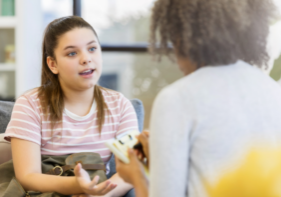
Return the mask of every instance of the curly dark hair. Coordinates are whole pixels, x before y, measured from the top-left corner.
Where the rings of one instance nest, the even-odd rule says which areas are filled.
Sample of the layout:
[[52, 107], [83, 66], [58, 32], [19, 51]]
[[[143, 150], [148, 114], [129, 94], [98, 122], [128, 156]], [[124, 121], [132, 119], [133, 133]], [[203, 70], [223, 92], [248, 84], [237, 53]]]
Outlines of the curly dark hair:
[[[156, 52], [161, 55], [171, 55], [170, 42], [176, 47], [177, 55], [188, 58], [199, 67], [210, 65], [225, 65], [233, 63], [240, 59], [253, 65], [261, 67], [267, 64], [269, 58], [266, 49], [266, 41], [269, 30], [269, 23], [273, 16], [275, 11], [273, 3], [269, 0], [159, 0], [155, 2], [152, 12], [151, 25], [150, 50], [154, 55]], [[160, 40], [160, 49], [156, 51], [156, 44], [158, 41], [158, 35]]]

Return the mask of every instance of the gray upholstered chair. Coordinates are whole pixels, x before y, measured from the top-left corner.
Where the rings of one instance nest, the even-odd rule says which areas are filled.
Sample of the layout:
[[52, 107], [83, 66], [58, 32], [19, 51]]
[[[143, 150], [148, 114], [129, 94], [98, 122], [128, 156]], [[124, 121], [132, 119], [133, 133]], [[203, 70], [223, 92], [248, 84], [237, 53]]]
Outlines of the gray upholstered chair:
[[11, 159], [12, 158], [11, 151], [10, 143], [4, 140], [4, 136], [3, 134], [5, 131], [10, 119], [12, 110], [14, 105], [14, 102], [10, 102], [0, 101], [0, 153], [1, 151], [0, 160], [0, 164], [1, 164]]
[[[0, 101], [0, 153], [1, 151], [0, 158], [0, 165], [5, 162], [11, 159], [12, 157], [11, 152], [11, 148], [10, 143], [4, 140], [4, 133], [6, 129], [9, 122], [14, 104], [14, 102]], [[131, 102], [134, 107], [135, 110], [137, 115], [139, 131], [143, 131], [144, 112], [143, 105], [141, 101], [137, 99], [132, 99]], [[112, 176], [116, 171], [114, 156], [113, 154], [112, 156], [109, 162], [110, 162], [110, 173], [108, 174], [108, 178]], [[135, 195], [133, 189], [127, 193], [124, 197], [134, 197]]]

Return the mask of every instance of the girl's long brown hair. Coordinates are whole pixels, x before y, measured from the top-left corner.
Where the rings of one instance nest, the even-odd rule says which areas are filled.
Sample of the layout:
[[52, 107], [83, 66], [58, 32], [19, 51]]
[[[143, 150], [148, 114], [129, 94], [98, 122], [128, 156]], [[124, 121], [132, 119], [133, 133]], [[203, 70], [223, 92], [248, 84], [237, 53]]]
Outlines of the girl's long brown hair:
[[[49, 56], [55, 59], [54, 51], [58, 44], [59, 37], [67, 32], [76, 28], [87, 28], [91, 29], [96, 36], [98, 38], [96, 33], [92, 26], [80, 17], [76, 16], [69, 16], [60, 18], [53, 21], [48, 25], [45, 31], [42, 47], [42, 64], [41, 85], [38, 90], [38, 97], [40, 101], [44, 115], [47, 117], [49, 113], [49, 121], [51, 121], [51, 128], [53, 129], [55, 124], [62, 119], [62, 115], [64, 108], [64, 95], [57, 75], [52, 73], [47, 64], [47, 57]], [[102, 87], [95, 85], [94, 92], [94, 99], [97, 105], [97, 114], [98, 128], [100, 133], [105, 119], [105, 110], [107, 107], [106, 103], [104, 102], [104, 98], [102, 92]]]

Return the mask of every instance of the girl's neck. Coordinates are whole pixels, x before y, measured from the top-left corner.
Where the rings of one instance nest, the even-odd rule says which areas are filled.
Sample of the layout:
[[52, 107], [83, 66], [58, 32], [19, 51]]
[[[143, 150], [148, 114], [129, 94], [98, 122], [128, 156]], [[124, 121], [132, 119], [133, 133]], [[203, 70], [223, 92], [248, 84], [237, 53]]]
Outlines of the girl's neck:
[[73, 113], [80, 116], [83, 116], [88, 114], [92, 106], [94, 98], [94, 87], [93, 87], [83, 91], [76, 91], [68, 89], [65, 89], [63, 90], [64, 94], [64, 100], [65, 108], [72, 112]]

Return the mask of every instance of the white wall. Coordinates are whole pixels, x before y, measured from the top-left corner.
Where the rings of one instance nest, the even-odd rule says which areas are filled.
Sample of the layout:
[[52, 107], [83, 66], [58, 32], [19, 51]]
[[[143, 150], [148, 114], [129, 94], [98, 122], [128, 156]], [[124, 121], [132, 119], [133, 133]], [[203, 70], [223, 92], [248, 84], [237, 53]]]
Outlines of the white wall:
[[42, 28], [42, 22], [43, 22], [41, 6], [41, 0], [16, 0], [16, 15], [17, 19], [16, 36], [16, 98], [28, 90], [40, 85], [41, 71], [41, 44], [43, 35]]

